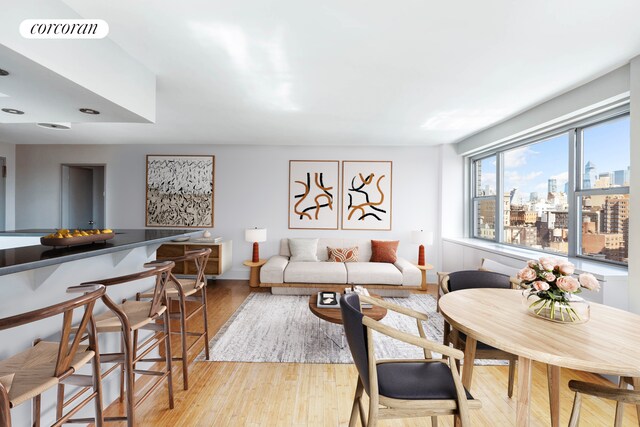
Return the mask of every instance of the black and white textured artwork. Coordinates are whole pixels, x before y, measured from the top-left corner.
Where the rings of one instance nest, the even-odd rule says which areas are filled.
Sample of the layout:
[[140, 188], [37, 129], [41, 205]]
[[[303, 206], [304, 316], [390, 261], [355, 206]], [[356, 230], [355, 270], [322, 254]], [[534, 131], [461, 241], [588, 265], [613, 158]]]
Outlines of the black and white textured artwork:
[[215, 156], [185, 156], [147, 155], [146, 226], [199, 227], [214, 227], [214, 188]]

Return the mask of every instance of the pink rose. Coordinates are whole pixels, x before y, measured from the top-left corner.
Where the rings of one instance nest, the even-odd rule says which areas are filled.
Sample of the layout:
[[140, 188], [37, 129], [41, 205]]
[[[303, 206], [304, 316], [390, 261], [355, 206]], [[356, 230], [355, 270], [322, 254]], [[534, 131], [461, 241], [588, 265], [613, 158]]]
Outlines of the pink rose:
[[587, 289], [592, 291], [596, 291], [596, 292], [600, 290], [600, 284], [598, 281], [592, 274], [588, 273], [583, 273], [579, 275], [579, 281], [581, 286]]
[[538, 266], [538, 262], [534, 260], [531, 260], [527, 261], [527, 263], [528, 267], [533, 268], [537, 266]]
[[559, 272], [564, 275], [571, 275], [574, 273], [575, 269], [574, 265], [570, 263], [563, 263], [559, 265]]
[[576, 292], [580, 286], [578, 280], [571, 276], [561, 276], [556, 281], [556, 285], [560, 290], [571, 293]]
[[553, 273], [549, 272], [546, 272], [542, 274], [544, 278], [547, 282], [553, 282], [555, 279], [556, 281], [556, 277]]
[[557, 264], [557, 263], [555, 259], [546, 257], [543, 257], [539, 259], [539, 264], [542, 270], [553, 271]]
[[517, 276], [520, 280], [527, 282], [534, 280], [537, 276], [536, 272], [532, 268], [526, 267], [519, 271], [519, 272]]
[[548, 283], [543, 281], [539, 281], [539, 280], [532, 283], [533, 288], [537, 290], [538, 291], [545, 291], [549, 289], [550, 287]]

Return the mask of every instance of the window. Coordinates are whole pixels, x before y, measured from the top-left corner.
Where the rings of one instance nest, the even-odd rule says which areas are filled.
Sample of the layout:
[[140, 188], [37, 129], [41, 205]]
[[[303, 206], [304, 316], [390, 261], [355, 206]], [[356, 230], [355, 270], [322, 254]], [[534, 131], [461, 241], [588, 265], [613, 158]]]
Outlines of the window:
[[520, 141], [471, 158], [473, 195], [471, 218], [474, 237], [565, 255], [588, 257], [606, 261], [626, 264], [628, 255], [630, 146], [630, 119], [627, 109], [569, 126], [543, 137]]
[[496, 188], [497, 176], [496, 155], [476, 160], [474, 163], [474, 185], [473, 209], [474, 237], [485, 239], [494, 240], [495, 236], [496, 208]]
[[568, 224], [568, 146], [569, 135], [565, 133], [545, 140], [504, 151], [503, 171], [504, 191], [503, 215], [504, 221], [502, 242], [568, 254], [567, 228]]
[[581, 240], [578, 248], [580, 255], [618, 262], [627, 263], [629, 230], [629, 184], [630, 162], [630, 120], [629, 115], [580, 129], [578, 141], [582, 144], [582, 158], [580, 163], [581, 185], [576, 192], [579, 202], [581, 217]]

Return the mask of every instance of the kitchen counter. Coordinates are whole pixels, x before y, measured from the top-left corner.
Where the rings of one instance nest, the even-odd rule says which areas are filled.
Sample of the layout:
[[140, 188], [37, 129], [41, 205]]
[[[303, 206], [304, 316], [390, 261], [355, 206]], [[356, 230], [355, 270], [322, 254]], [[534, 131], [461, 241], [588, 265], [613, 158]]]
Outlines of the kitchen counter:
[[[123, 230], [115, 230], [116, 234], [114, 238], [104, 242], [67, 247], [54, 247], [39, 245], [24, 246], [4, 249], [0, 249], [0, 276], [4, 275], [96, 256], [144, 246], [166, 242], [181, 236], [189, 236], [200, 232], [187, 230], [147, 229], [125, 229]], [[14, 238], [21, 237], [39, 237], [51, 233], [51, 230], [19, 230], [14, 232], [0, 232], [0, 242], [4, 236]]]

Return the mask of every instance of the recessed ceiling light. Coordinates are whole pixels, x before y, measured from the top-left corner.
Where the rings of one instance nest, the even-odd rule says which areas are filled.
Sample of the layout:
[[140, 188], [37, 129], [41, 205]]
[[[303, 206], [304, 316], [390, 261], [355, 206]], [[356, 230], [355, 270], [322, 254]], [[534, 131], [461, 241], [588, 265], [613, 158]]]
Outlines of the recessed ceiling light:
[[37, 126], [50, 129], [62, 130], [66, 130], [71, 128], [71, 127], [70, 123], [37, 123]]
[[24, 112], [16, 109], [8, 108], [2, 108], [1, 112], [2, 111], [6, 113], [20, 115], [24, 114]]
[[86, 114], [96, 115], [100, 114], [100, 112], [96, 110], [88, 108], [80, 108], [79, 111]]
[[3, 69], [0, 69], [0, 76], [5, 76], [9, 75], [9, 72]]

